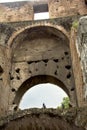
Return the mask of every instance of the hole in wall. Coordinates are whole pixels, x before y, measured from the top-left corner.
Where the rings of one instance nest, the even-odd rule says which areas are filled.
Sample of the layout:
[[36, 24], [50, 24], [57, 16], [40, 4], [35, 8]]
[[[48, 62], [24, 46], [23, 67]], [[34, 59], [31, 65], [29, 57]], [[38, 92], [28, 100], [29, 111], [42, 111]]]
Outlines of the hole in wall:
[[57, 69], [54, 74], [57, 75]]
[[64, 52], [65, 56], [66, 55], [70, 54], [68, 52]]
[[0, 64], [0, 75], [2, 75], [4, 71], [2, 67], [1, 66]]
[[40, 61], [35, 61], [35, 63], [38, 63]]
[[52, 60], [57, 63], [59, 60], [57, 59]]
[[0, 78], [0, 80], [3, 80], [3, 78]]
[[63, 60], [64, 60], [64, 57], [60, 58]]
[[14, 109], [14, 111], [17, 111], [18, 107], [19, 106], [15, 106]]
[[15, 70], [18, 74], [20, 71], [20, 69], [18, 68]]
[[10, 90], [13, 92], [17, 91], [13, 88]]
[[17, 80], [20, 80], [20, 78], [21, 77], [17, 76]]
[[29, 73], [32, 73], [31, 69], [30, 71], [29, 69]]
[[47, 66], [47, 63], [44, 65]]
[[46, 63], [48, 62], [48, 59], [46, 59], [44, 60], [42, 61]]
[[11, 76], [10, 75], [10, 80], [13, 80], [15, 78]]
[[70, 65], [66, 65], [65, 68], [69, 70], [70, 68], [71, 70], [71, 66]]
[[71, 91], [74, 91], [75, 89], [76, 88], [71, 88]]
[[71, 78], [71, 74], [70, 71], [67, 75], [67, 79]]
[[35, 61], [27, 61], [28, 64], [31, 64]]
[[10, 80], [13, 80], [14, 78], [15, 77], [11, 76], [11, 72], [9, 72], [10, 78]]

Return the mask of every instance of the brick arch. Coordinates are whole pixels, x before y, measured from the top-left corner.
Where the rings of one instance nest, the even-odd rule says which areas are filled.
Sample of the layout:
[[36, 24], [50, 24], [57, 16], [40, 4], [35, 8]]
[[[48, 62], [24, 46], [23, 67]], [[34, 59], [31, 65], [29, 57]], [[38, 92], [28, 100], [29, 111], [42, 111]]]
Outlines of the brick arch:
[[17, 91], [16, 92], [15, 98], [14, 99], [13, 104], [17, 104], [15, 105], [19, 106], [19, 104], [23, 95], [24, 95], [26, 91], [36, 85], [44, 83], [51, 83], [58, 86], [59, 87], [64, 90], [69, 97], [70, 98], [71, 98], [70, 95], [69, 91], [63, 82], [56, 78], [56, 77], [48, 75], [36, 75], [38, 76], [34, 76], [24, 81]]
[[11, 47], [12, 47], [12, 45], [15, 39], [22, 33], [26, 30], [28, 30], [32, 28], [39, 27], [50, 27], [57, 30], [61, 32], [61, 34], [63, 34], [69, 41], [69, 34], [64, 27], [60, 26], [61, 25], [56, 25], [52, 23], [45, 23], [45, 21], [44, 21], [40, 23], [37, 23], [27, 26], [23, 28], [19, 28], [19, 30], [14, 32], [9, 39], [7, 43], [8, 46]]

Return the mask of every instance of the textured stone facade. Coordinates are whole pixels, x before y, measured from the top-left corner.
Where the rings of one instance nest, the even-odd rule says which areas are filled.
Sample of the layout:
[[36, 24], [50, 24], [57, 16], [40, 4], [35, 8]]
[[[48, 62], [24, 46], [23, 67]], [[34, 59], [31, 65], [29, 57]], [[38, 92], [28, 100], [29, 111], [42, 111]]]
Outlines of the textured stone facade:
[[83, 84], [84, 98], [85, 103], [87, 103], [87, 26], [86, 28], [87, 24], [87, 15], [86, 17], [82, 17], [80, 20], [80, 22], [78, 32], [77, 45], [76, 43], [77, 46], [78, 54], [80, 58], [80, 62], [82, 71], [83, 80]]
[[49, 4], [49, 14], [50, 18], [60, 17], [65, 16], [76, 15], [80, 15], [87, 14], [87, 5], [86, 5], [84, 0], [51, 0]]
[[22, 21], [33, 20], [34, 18], [33, 6], [29, 3], [27, 2], [21, 2], [23, 3], [19, 2], [14, 2], [16, 3], [10, 3], [0, 4], [0, 22], [12, 22], [17, 21], [15, 22], [20, 21]]
[[[5, 65], [6, 63], [8, 68], [5, 69], [2, 64], [3, 60], [1, 60], [0, 64], [3, 70], [3, 75], [1, 73], [1, 76], [2, 80], [0, 82], [1, 84], [5, 79], [6, 78], [2, 77], [4, 75], [7, 77], [8, 85], [7, 87], [7, 83], [1, 88], [3, 88], [4, 94], [1, 93], [2, 98], [1, 99], [2, 105], [7, 105], [3, 107], [8, 111], [14, 111], [16, 106], [17, 109], [18, 107], [21, 99], [23, 95], [28, 89], [37, 84], [42, 83], [52, 83], [58, 85], [69, 95], [72, 105], [75, 106], [77, 105], [76, 91], [72, 67], [69, 43], [69, 36], [71, 27], [74, 20], [78, 19], [78, 17], [74, 16], [76, 17], [71, 17], [48, 20], [43, 21], [27, 22], [21, 22], [21, 24], [18, 22], [5, 24], [1, 24], [1, 30], [2, 28], [1, 35], [1, 49], [4, 48], [6, 55], [4, 58], [6, 58], [5, 63]], [[4, 104], [3, 100], [8, 101], [7, 100], [9, 99], [9, 101]], [[0, 113], [4, 113], [2, 111], [5, 109], [0, 109]], [[8, 92], [4, 90], [5, 86], [7, 88]], [[4, 57], [3, 51], [2, 49], [2, 54]], [[7, 99], [5, 100], [4, 95]]]
[[[68, 95], [70, 99], [72, 106], [82, 106], [87, 104], [87, 90], [86, 83], [87, 85], [86, 72], [86, 52], [87, 52], [86, 48], [86, 44], [87, 28], [86, 29], [87, 20], [81, 20], [80, 23], [77, 44], [76, 39], [77, 33], [72, 30], [72, 33], [71, 30], [74, 21], [79, 21], [80, 15], [76, 15], [79, 9], [79, 14], [86, 14], [86, 4], [82, 1], [78, 2], [78, 0], [72, 1], [64, 1], [68, 5], [71, 3], [75, 4], [74, 7], [77, 11], [75, 16], [67, 16], [67, 11], [64, 15], [60, 7], [60, 12], [57, 16], [53, 9], [52, 13], [49, 9], [49, 13], [55, 14], [56, 15], [52, 17], [66, 16], [68, 17], [64, 17], [53, 19], [44, 20], [36, 21], [29, 21], [33, 19], [33, 8], [25, 2], [11, 4], [9, 8], [9, 4], [1, 4], [2, 14], [0, 20], [1, 20], [0, 27], [0, 91], [0, 104], [1, 102], [0, 110], [0, 114], [7, 113], [18, 109], [20, 101], [23, 95], [28, 89], [37, 84], [42, 83], [52, 83], [60, 86]], [[54, 1], [50, 1], [49, 8], [51, 9], [52, 2], [54, 2], [53, 6], [56, 7], [55, 1]], [[61, 0], [62, 5], [64, 6], [64, 2]], [[8, 19], [10, 14], [12, 19]], [[78, 3], [78, 8], [77, 8], [76, 3]], [[14, 10], [12, 13], [10, 9]], [[16, 17], [14, 14], [16, 10]], [[19, 18], [18, 12], [21, 16]], [[60, 1], [56, 1], [56, 2], [60, 3]], [[5, 12], [3, 10], [9, 10]], [[80, 5], [82, 6], [80, 9]], [[71, 7], [73, 6], [68, 6]]]
[[43, 130], [41, 129], [48, 130], [74, 130], [72, 129], [79, 130], [87, 130], [87, 107], [85, 108], [79, 109], [73, 108], [75, 109], [71, 109], [65, 112], [63, 111], [61, 112], [57, 109], [32, 109], [21, 111], [19, 111], [13, 114], [8, 114], [8, 116], [4, 116], [1, 118], [0, 119], [0, 130], [16, 130], [14, 129], [19, 130]]
[[[50, 18], [56, 18], [66, 16], [78, 15], [82, 15], [87, 14], [87, 4], [85, 4], [85, 0], [44, 0], [46, 1], [41, 0], [43, 1], [31, 2], [20, 2], [8, 3], [0, 4], [0, 22], [7, 22], [22, 21], [34, 20], [34, 5], [39, 5], [39, 6], [41, 5], [48, 4], [49, 19]], [[39, 9], [38, 11], [40, 11]]]

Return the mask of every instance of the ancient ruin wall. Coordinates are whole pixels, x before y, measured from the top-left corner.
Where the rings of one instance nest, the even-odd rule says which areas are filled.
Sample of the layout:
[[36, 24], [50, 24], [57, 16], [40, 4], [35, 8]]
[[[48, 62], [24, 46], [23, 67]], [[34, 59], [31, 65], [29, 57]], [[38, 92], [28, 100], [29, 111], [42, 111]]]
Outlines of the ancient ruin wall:
[[[31, 2], [13, 2], [15, 3], [11, 2], [13, 3], [8, 3], [0, 4], [0, 22], [7, 22], [22, 21], [34, 20], [34, 5], [41, 5], [41, 1], [40, 4], [38, 1], [37, 3]], [[48, 1], [46, 0], [45, 3], [45, 4], [49, 4], [48, 5], [49, 18], [56, 18], [65, 16], [78, 15], [82, 15], [87, 14], [87, 4], [85, 4], [85, 0], [48, 0]], [[42, 4], [44, 3], [43, 1]]]
[[0, 22], [10, 22], [17, 21], [15, 22], [19, 21], [22, 21], [33, 20], [34, 16], [33, 12], [33, 8], [31, 4], [28, 2], [13, 2], [15, 3], [10, 3], [0, 4]]
[[13, 114], [9, 114], [8, 116], [4, 116], [3, 118], [0, 118], [0, 130], [43, 130], [41, 129], [46, 130], [87, 130], [87, 116], [84, 115], [87, 113], [87, 108], [81, 109], [80, 110], [78, 109], [76, 110], [75, 108], [70, 110], [66, 112], [62, 112], [62, 114], [58, 109], [54, 110], [56, 109], [37, 109], [33, 108], [35, 109], [31, 109], [17, 112]]
[[10, 65], [10, 61], [8, 49], [0, 45], [0, 115], [4, 115], [2, 114], [7, 113], [9, 102], [9, 94], [10, 86], [9, 77]]
[[76, 43], [77, 33], [77, 29], [73, 27], [72, 26], [71, 33], [70, 48], [71, 52], [71, 56], [73, 69], [75, 81], [76, 91], [77, 98], [78, 102], [78, 106], [80, 106], [80, 107], [84, 105], [83, 90], [83, 83], [82, 72], [81, 68], [80, 59], [77, 52]]
[[76, 42], [78, 53], [80, 60], [81, 67], [82, 71], [83, 83], [83, 88], [84, 94], [83, 92], [84, 98], [84, 100], [87, 105], [87, 15], [86, 17], [82, 17], [80, 20], [78, 32], [77, 42]]
[[84, 0], [51, 0], [49, 3], [49, 14], [50, 18], [53, 18], [65, 16], [76, 15], [80, 15], [87, 14], [87, 5], [86, 5]]

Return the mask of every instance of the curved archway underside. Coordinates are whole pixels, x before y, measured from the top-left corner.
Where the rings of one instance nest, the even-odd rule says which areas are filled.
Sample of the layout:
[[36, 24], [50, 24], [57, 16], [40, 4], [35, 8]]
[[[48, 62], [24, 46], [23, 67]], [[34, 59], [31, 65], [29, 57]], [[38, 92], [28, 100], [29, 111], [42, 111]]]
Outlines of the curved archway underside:
[[24, 82], [18, 90], [16, 94], [16, 96], [14, 100], [14, 104], [19, 104], [22, 97], [27, 90], [34, 86], [38, 84], [45, 83], [51, 83], [57, 85], [59, 86], [57, 87], [61, 87], [68, 95], [68, 97], [69, 95], [70, 97], [69, 92], [65, 85], [59, 80], [58, 79], [51, 76], [45, 75], [38, 75], [40, 76], [35, 76], [30, 78]]

